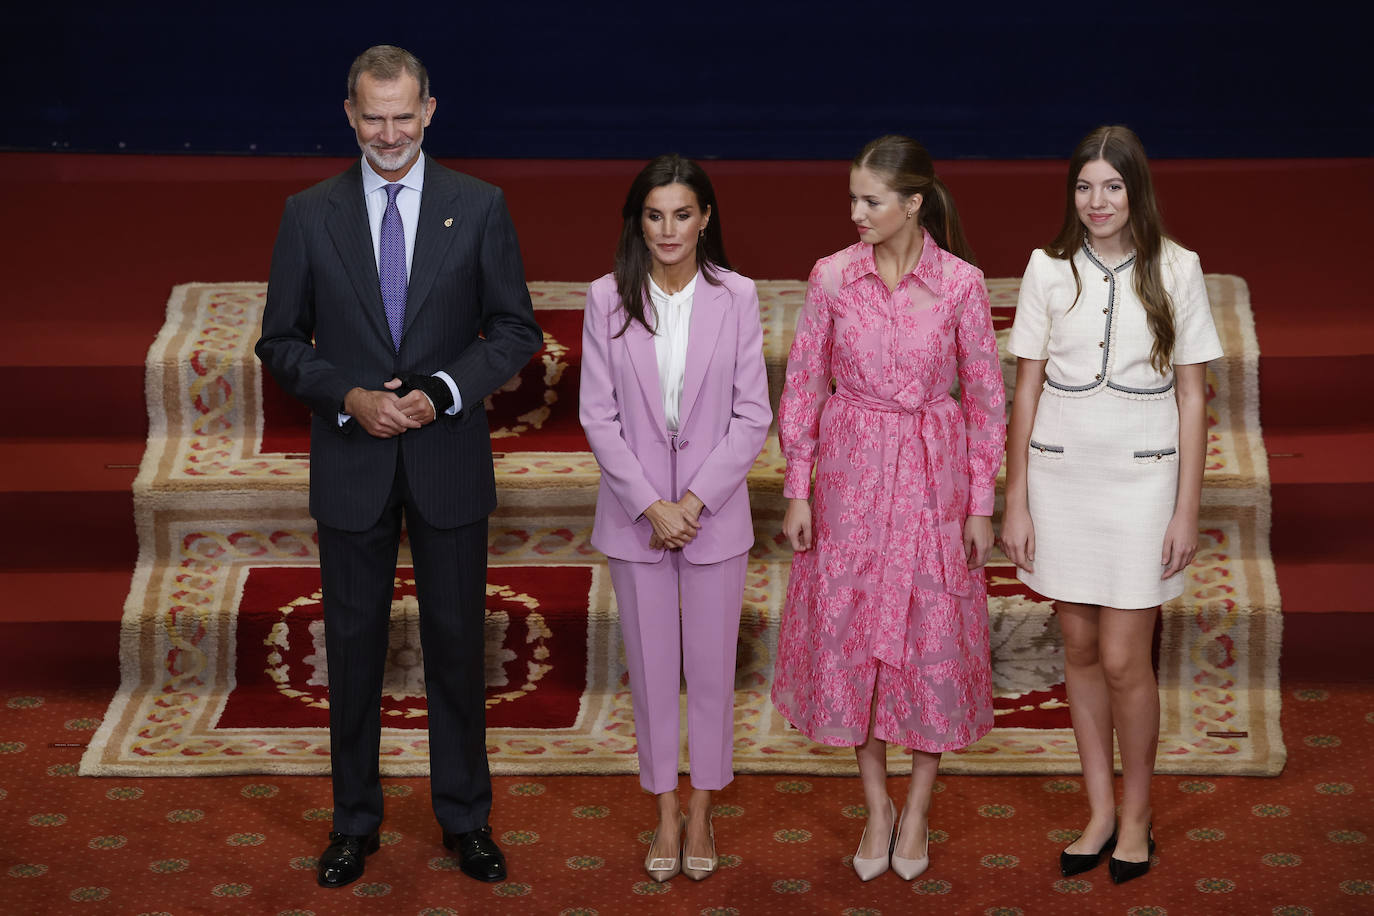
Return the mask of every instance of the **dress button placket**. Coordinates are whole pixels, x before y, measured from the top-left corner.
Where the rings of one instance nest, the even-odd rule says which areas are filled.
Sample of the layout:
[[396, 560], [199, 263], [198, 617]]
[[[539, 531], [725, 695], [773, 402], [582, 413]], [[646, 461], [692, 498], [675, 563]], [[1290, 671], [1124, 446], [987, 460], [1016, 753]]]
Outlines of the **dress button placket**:
[[1117, 285], [1111, 282], [1111, 274], [1104, 274], [1103, 281], [1109, 283], [1108, 306], [1103, 308], [1103, 313], [1108, 316], [1107, 325], [1104, 332], [1104, 339], [1099, 341], [1098, 346], [1104, 350], [1102, 366], [1102, 372], [1095, 374], [1095, 381], [1101, 382], [1107, 373], [1107, 367], [1108, 355], [1105, 351], [1106, 341], [1111, 335], [1111, 310], [1116, 303]]

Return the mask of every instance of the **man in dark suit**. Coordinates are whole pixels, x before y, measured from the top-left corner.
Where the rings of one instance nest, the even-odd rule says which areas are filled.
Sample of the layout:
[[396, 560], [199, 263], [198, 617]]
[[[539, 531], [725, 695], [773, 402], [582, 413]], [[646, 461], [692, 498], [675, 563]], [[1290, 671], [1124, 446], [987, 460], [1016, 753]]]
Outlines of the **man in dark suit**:
[[320, 885], [340, 887], [363, 875], [366, 855], [377, 850], [384, 803], [379, 777], [380, 703], [402, 516], [414, 561], [428, 704], [432, 801], [445, 846], [457, 853], [463, 872], [486, 882], [505, 879], [507, 864], [487, 825], [492, 797], [485, 745], [484, 623], [488, 516], [497, 503], [484, 399], [514, 375], [541, 346], [513, 226], [499, 188], [441, 166], [421, 153], [422, 136], [435, 111], [425, 68], [401, 48], [379, 45], [361, 54], [350, 70], [345, 110], [364, 157], [349, 169], [288, 199], [276, 241], [258, 355], [279, 383], [312, 410], [310, 510], [318, 525], [330, 699], [333, 829], [317, 870]]

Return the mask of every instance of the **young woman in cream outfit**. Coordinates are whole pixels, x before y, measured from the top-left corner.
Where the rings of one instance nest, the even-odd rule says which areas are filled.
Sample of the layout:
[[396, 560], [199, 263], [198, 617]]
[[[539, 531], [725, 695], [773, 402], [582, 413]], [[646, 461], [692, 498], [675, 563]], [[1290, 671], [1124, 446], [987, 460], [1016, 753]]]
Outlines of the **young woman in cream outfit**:
[[[1090, 807], [1088, 827], [1060, 856], [1065, 877], [1092, 869], [1108, 851], [1111, 877], [1118, 883], [1146, 874], [1152, 852], [1150, 786], [1158, 737], [1159, 702], [1150, 649], [1160, 603], [1179, 596], [1197, 545], [1197, 519], [1206, 444], [1205, 363], [1221, 355], [1198, 257], [1164, 236], [1142, 145], [1127, 127], [1101, 127], [1083, 139], [1070, 162], [1065, 220], [1056, 240], [1032, 254], [1024, 276], [1009, 348], [1018, 358], [1017, 384], [1008, 436], [1003, 548], [1028, 586], [1055, 601], [1064, 636], [1067, 694]], [[1123, 768], [1123, 795], [1118, 824], [1112, 768], [1114, 730]]]

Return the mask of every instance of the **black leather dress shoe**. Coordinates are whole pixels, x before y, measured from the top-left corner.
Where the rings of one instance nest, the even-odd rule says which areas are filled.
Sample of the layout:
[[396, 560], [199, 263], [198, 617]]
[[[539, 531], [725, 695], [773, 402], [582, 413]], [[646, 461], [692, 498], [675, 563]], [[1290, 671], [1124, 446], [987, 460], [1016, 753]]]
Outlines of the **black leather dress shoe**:
[[1148, 837], [1148, 858], [1142, 862], [1131, 862], [1119, 859], [1114, 856], [1109, 857], [1108, 868], [1110, 877], [1114, 883], [1121, 884], [1147, 874], [1150, 869], [1150, 859], [1154, 854], [1157, 847], [1152, 836]]
[[457, 853], [461, 870], [470, 877], [486, 882], [498, 882], [506, 880], [507, 872], [505, 856], [491, 835], [491, 826], [485, 826], [476, 830], [459, 833], [443, 832], [443, 846]]
[[1066, 852], [1061, 852], [1060, 859], [1060, 867], [1062, 876], [1068, 878], [1091, 870], [1098, 866], [1104, 852], [1109, 852], [1115, 845], [1117, 837], [1115, 831], [1095, 854], [1074, 854]]
[[334, 888], [345, 886], [361, 877], [365, 869], [365, 857], [379, 850], [379, 835], [376, 830], [367, 835], [350, 835], [334, 832], [329, 835], [329, 845], [319, 858], [317, 868], [317, 880], [320, 886]]

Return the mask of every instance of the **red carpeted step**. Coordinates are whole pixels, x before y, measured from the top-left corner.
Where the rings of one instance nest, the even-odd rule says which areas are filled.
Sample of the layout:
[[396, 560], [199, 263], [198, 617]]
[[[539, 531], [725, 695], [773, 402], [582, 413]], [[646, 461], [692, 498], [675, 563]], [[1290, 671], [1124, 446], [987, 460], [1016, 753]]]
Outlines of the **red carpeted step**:
[[1274, 523], [1271, 533], [1271, 548], [1285, 613], [1373, 610], [1367, 588], [1374, 568], [1374, 531], [1367, 522], [1374, 513], [1374, 483], [1276, 483], [1272, 486]]
[[7, 522], [0, 530], [0, 572], [34, 570], [116, 570], [127, 576], [137, 556], [137, 542], [133, 518], [132, 482], [146, 442], [132, 439], [0, 439], [0, 514]]
[[1369, 647], [1374, 645], [1374, 613], [1349, 613], [1315, 612], [1288, 615], [1284, 617], [1281, 675], [1285, 684], [1297, 681], [1323, 683], [1374, 682], [1374, 670], [1368, 660]]
[[49, 439], [38, 437], [0, 438], [0, 493], [56, 491], [91, 492], [118, 491], [128, 493], [147, 443], [143, 435], [135, 438], [106, 438], [100, 437]]
[[7, 618], [8, 607], [0, 605], [0, 690], [63, 688], [116, 688], [119, 683], [118, 647], [119, 643], [119, 625], [117, 620], [83, 621], [66, 620], [13, 622]]
[[60, 624], [65, 622], [118, 621], [122, 616], [124, 603], [129, 592], [133, 568], [132, 564], [123, 568], [89, 569], [72, 568], [24, 570], [0, 569], [0, 623], [39, 622]]
[[0, 569], [62, 570], [67, 569], [131, 569], [137, 558], [138, 548], [133, 519], [133, 500], [130, 491], [78, 491], [0, 492], [0, 514], [8, 522], [0, 538]]
[[1271, 487], [1276, 519], [1271, 534], [1272, 549], [1292, 559], [1319, 562], [1369, 562], [1374, 556], [1374, 529], [1368, 522], [1374, 511], [1374, 483], [1293, 483], [1275, 484]]
[[1336, 484], [1374, 483], [1374, 427], [1345, 429], [1320, 427], [1306, 430], [1299, 427], [1265, 427], [1264, 439], [1269, 458], [1269, 470], [1272, 486], [1311, 483]]
[[136, 356], [129, 354], [129, 362], [123, 365], [100, 363], [88, 365], [0, 365], [0, 388], [12, 392], [43, 392], [41, 397], [28, 396], [8, 398], [0, 407], [0, 428], [12, 435], [27, 437], [87, 438], [91, 437], [124, 438], [139, 445], [140, 453], [148, 431], [147, 410], [144, 401], [144, 360], [151, 335]]
[[1321, 426], [1339, 429], [1374, 429], [1374, 401], [1366, 397], [1352, 395], [1365, 389], [1374, 371], [1374, 352], [1339, 355], [1272, 355], [1266, 349], [1270, 342], [1262, 336], [1260, 340], [1262, 352], [1259, 363], [1262, 425], [1266, 437], [1274, 430], [1293, 428], [1306, 430]]
[[[1275, 550], [1275, 568], [1286, 621], [1295, 617], [1324, 612], [1374, 614], [1374, 602], [1370, 599], [1369, 585], [1374, 568], [1369, 562], [1326, 562], [1297, 560]], [[1365, 667], [1370, 668], [1366, 658]]]

